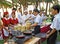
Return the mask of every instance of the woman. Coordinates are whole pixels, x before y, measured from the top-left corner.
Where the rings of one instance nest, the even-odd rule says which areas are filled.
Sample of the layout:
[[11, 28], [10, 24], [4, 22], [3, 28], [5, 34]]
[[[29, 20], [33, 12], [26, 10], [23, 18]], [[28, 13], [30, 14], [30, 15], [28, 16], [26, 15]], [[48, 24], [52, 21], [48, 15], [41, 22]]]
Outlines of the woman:
[[10, 24], [11, 27], [10, 32], [10, 36], [13, 37], [11, 32], [15, 24], [16, 26], [18, 23], [18, 19], [16, 17], [15, 12], [13, 12], [11, 13]]
[[9, 23], [10, 25], [9, 14], [8, 16], [9, 13], [8, 12], [4, 12], [3, 19], [2, 17], [3, 25], [6, 27], [8, 27]]
[[4, 35], [4, 39], [8, 39], [10, 30], [9, 31], [8, 26], [10, 25], [9, 14], [8, 16], [9, 13], [8, 12], [4, 12], [2, 20], [3, 21], [4, 29], [3, 28]]
[[12, 12], [11, 16], [12, 14], [12, 17], [10, 19], [10, 23], [11, 25], [15, 25], [18, 24], [18, 19], [16, 17], [15, 12]]

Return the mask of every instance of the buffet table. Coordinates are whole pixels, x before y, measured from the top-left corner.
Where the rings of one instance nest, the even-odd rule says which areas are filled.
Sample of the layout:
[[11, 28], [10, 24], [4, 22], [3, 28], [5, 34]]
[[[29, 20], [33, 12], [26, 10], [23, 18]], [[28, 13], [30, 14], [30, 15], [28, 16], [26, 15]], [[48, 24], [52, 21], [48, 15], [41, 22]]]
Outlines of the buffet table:
[[[40, 38], [37, 37], [32, 37], [31, 39], [29, 39], [23, 43], [23, 44], [41, 44], [41, 41]], [[6, 43], [3, 44], [17, 44], [17, 43], [15, 43], [14, 41], [12, 41], [8, 43], [7, 41]], [[21, 43], [22, 44], [22, 43]]]
[[24, 44], [41, 44], [40, 38], [36, 37], [34, 37], [30, 39], [25, 42]]
[[[41, 29], [41, 32], [38, 34], [34, 36], [35, 35], [29, 35], [31, 36], [27, 35], [26, 37], [26, 34], [24, 38], [16, 38], [16, 36], [18, 36], [22, 34], [21, 31], [18, 30], [20, 28], [14, 28], [16, 29], [19, 31], [11, 31], [11, 32], [13, 36], [12, 40], [14, 41], [8, 41], [11, 42], [10, 44], [14, 44], [12, 43], [16, 44], [41, 44], [42, 38], [45, 38], [46, 37], [46, 33], [49, 29], [50, 25], [45, 26], [47, 25], [43, 26]], [[8, 42], [6, 43], [8, 44]], [[28, 30], [28, 32], [29, 32], [29, 31]], [[14, 37], [15, 37], [15, 38], [14, 39]], [[44, 41], [44, 40], [43, 39], [43, 41]]]

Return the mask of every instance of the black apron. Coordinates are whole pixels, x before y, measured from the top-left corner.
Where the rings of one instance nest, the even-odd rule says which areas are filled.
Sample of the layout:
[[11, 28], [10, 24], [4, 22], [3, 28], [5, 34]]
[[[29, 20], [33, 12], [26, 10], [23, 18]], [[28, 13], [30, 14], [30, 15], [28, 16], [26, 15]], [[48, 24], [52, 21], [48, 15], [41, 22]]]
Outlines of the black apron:
[[54, 16], [52, 16], [51, 20], [53, 23]]
[[38, 25], [39, 26], [35, 26], [33, 33], [36, 34], [40, 33], [40, 26]]
[[60, 34], [60, 29], [59, 31], [59, 36]]
[[[49, 37], [47, 40], [47, 44], [56, 44], [57, 35], [57, 31], [55, 32], [50, 36]], [[52, 30], [51, 27], [50, 30]]]

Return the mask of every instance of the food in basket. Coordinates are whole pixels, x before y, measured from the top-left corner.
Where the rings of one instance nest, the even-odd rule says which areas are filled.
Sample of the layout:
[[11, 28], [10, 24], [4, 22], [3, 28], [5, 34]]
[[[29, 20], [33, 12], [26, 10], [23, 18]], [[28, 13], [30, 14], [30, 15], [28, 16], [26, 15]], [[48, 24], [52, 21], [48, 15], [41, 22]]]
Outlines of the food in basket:
[[22, 25], [21, 28], [21, 32], [24, 32], [26, 30], [26, 26], [24, 25]]
[[21, 30], [21, 25], [20, 24], [16, 24], [18, 25], [14, 26], [14, 30]]
[[28, 20], [26, 23], [26, 29], [29, 29], [27, 30], [31, 29], [31, 24]]

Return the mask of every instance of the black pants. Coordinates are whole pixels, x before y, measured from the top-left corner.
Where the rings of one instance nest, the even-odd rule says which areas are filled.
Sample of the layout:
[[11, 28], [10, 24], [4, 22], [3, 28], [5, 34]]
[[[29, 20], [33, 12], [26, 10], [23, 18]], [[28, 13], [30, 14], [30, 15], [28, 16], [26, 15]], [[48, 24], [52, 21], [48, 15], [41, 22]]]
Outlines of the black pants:
[[47, 40], [47, 44], [56, 44], [57, 35], [57, 31], [51, 35]]
[[35, 26], [33, 33], [36, 34], [40, 33], [40, 26]]

